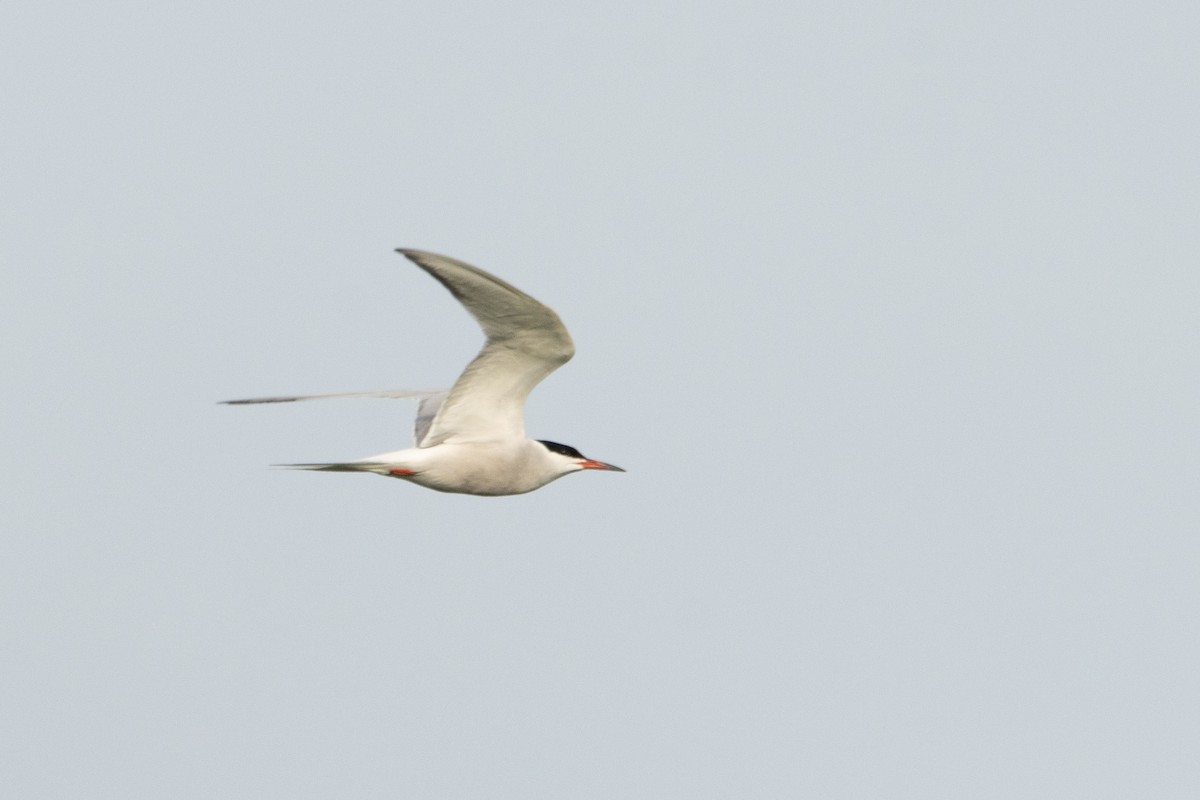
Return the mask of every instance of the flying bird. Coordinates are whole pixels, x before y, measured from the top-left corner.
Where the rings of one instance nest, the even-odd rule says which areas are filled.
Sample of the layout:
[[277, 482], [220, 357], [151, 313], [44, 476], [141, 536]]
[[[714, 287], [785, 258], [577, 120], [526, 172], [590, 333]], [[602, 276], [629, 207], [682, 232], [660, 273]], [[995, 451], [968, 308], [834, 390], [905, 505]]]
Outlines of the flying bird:
[[364, 472], [397, 478], [442, 492], [495, 496], [528, 493], [568, 474], [589, 470], [625, 472], [620, 467], [585, 457], [576, 448], [556, 442], [526, 438], [523, 407], [529, 394], [542, 380], [574, 356], [574, 343], [558, 315], [550, 308], [493, 275], [456, 259], [418, 250], [396, 250], [440, 282], [478, 322], [486, 336], [485, 346], [448, 391], [380, 391], [223, 401], [233, 405], [292, 402], [304, 400], [347, 397], [406, 398], [419, 399], [413, 447], [349, 462], [275, 465], [295, 469], [340, 472]]

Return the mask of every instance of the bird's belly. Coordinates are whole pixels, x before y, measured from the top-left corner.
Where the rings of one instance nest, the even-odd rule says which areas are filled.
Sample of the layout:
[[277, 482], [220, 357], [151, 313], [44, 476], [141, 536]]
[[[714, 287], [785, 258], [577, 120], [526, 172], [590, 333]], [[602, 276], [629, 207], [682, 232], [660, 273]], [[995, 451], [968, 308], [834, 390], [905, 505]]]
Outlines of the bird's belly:
[[500, 496], [526, 493], [542, 486], [546, 481], [529, 471], [526, 460], [506, 449], [486, 447], [475, 447], [443, 445], [445, 452], [434, 458], [421, 470], [405, 479], [424, 487], [444, 492], [489, 496]]

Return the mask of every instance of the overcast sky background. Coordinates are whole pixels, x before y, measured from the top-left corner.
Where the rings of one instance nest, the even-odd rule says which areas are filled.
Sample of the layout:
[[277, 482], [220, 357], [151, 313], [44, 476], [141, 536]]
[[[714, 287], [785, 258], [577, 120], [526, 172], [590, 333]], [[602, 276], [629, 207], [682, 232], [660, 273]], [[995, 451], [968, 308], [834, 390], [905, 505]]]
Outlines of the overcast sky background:
[[[151, 4], [16, 1], [2, 17], [0, 374], [4, 377], [0, 522], [0, 756], [6, 795], [24, 798], [1195, 798], [1200, 792], [1200, 708], [1197, 312], [1200, 307], [1200, 12], [1193, 3], [280, 3]], [[448, 386], [479, 347], [482, 335], [444, 289], [391, 250], [398, 245], [440, 251], [494, 272], [557, 309], [572, 330], [579, 355], [531, 397], [528, 430], [629, 470], [571, 476], [530, 495], [500, 500], [446, 495], [375, 477], [269, 471], [267, 463], [358, 458], [409, 443], [413, 404], [370, 400], [233, 409], [214, 401], [266, 394]]]

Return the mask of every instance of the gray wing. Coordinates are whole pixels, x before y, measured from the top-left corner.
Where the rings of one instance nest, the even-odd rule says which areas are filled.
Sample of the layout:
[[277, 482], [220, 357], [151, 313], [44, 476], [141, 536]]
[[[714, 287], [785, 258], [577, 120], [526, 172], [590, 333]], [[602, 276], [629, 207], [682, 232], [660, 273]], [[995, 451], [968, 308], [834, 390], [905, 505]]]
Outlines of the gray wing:
[[434, 420], [449, 393], [447, 390], [426, 395], [419, 403], [414, 432], [414, 442], [417, 447], [422, 447]]
[[442, 283], [479, 323], [487, 338], [485, 346], [452, 387], [421, 441], [424, 448], [445, 442], [493, 441], [524, 437], [524, 402], [538, 383], [575, 354], [571, 337], [555, 312], [535, 299], [489, 273], [459, 261], [423, 251], [400, 249], [401, 253]]
[[324, 399], [357, 398], [406, 399], [420, 399], [414, 432], [414, 443], [419, 447], [427, 434], [431, 424], [439, 409], [448, 394], [448, 390], [383, 390], [379, 391], [292, 396], [283, 396], [222, 401], [222, 404], [237, 405], [283, 403]]

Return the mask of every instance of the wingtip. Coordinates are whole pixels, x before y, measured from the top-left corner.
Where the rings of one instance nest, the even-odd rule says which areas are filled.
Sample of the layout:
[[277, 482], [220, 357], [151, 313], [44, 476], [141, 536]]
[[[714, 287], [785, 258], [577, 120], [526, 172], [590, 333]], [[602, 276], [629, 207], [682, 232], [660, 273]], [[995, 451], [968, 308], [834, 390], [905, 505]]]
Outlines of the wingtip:
[[457, 260], [434, 252], [417, 248], [395, 248], [395, 252], [397, 252], [420, 266], [424, 266], [428, 261], [444, 261], [458, 264]]
[[272, 397], [268, 398], [257, 398], [220, 401], [217, 404], [234, 405], [267, 404], [287, 403], [294, 402], [301, 398], [293, 397]]

